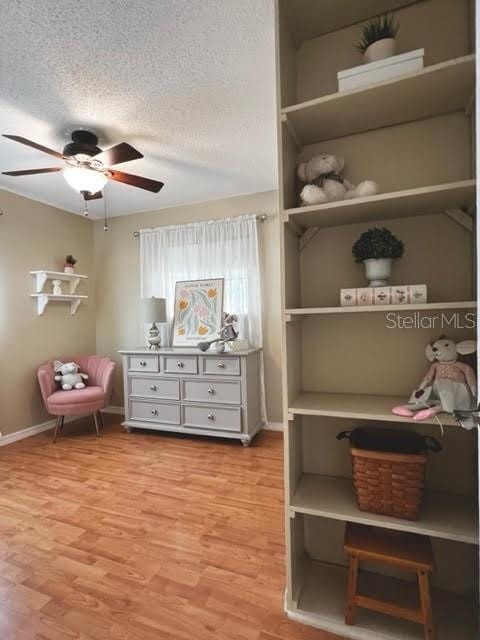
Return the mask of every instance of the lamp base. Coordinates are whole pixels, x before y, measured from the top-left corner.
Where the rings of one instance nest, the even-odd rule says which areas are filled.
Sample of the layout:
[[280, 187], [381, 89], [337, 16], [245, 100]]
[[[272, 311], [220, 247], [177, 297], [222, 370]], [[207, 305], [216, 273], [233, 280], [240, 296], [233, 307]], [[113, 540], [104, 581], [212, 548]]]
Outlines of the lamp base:
[[149, 330], [148, 347], [151, 350], [159, 350], [161, 347], [161, 340], [159, 335], [159, 331], [154, 322]]

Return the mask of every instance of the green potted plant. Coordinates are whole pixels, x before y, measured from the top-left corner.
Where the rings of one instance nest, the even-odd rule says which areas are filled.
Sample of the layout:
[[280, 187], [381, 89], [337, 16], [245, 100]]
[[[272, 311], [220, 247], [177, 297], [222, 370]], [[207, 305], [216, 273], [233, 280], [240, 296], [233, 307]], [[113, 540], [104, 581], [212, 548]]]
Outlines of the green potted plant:
[[390, 230], [385, 228], [373, 227], [362, 233], [352, 247], [352, 253], [356, 263], [363, 263], [365, 268], [365, 273], [371, 287], [384, 286], [388, 284], [388, 279], [391, 274], [392, 261], [401, 258], [404, 252], [404, 243], [393, 235]]
[[66, 256], [64, 266], [64, 273], [68, 273], [73, 274], [75, 273], [75, 265], [76, 265], [78, 261], [73, 255], [70, 254]]
[[384, 59], [394, 55], [396, 46], [395, 38], [399, 29], [399, 25], [394, 23], [393, 16], [386, 15], [375, 17], [362, 25], [362, 37], [356, 47], [363, 55], [366, 63]]

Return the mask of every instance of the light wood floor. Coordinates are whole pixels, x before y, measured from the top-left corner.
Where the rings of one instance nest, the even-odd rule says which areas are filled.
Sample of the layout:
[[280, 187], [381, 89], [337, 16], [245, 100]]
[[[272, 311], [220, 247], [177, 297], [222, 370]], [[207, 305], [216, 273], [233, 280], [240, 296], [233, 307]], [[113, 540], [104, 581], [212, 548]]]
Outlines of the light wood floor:
[[249, 449], [237, 443], [143, 433], [125, 434], [112, 416], [101, 439], [94, 438], [91, 425], [84, 421], [64, 427], [67, 435], [52, 445], [49, 432], [0, 449], [0, 640], [332, 640], [333, 636], [291, 622], [283, 615], [284, 569], [282, 453], [281, 433], [263, 432]]

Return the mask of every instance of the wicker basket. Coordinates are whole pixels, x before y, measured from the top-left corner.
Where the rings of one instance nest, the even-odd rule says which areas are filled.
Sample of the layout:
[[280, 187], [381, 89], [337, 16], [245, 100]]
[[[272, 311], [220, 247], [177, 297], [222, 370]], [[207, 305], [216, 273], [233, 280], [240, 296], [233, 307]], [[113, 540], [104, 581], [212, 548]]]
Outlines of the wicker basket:
[[[349, 438], [351, 442], [351, 452], [353, 472], [353, 479], [359, 510], [366, 511], [411, 520], [418, 520], [421, 507], [426, 464], [429, 450], [437, 451], [441, 449], [437, 441], [432, 438], [389, 430], [357, 429], [352, 432], [342, 432], [337, 438]], [[375, 450], [357, 445], [363, 440], [371, 444], [378, 434], [382, 441], [380, 446], [397, 446], [402, 452]]]
[[420, 512], [427, 454], [401, 454], [363, 450], [352, 447], [351, 451], [353, 472], [353, 479], [358, 505], [360, 510], [412, 520], [417, 520]]

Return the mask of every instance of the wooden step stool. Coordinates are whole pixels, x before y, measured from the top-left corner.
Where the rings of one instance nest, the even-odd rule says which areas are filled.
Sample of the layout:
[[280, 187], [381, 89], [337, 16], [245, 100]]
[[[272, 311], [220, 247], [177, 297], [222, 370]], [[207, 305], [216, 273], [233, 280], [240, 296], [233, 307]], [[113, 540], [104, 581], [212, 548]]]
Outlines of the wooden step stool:
[[[434, 559], [430, 537], [350, 523], [346, 524], [344, 549], [349, 557], [349, 568], [345, 623], [353, 626], [356, 606], [415, 622], [424, 625], [425, 640], [433, 640], [434, 636], [429, 583], [429, 574], [434, 570]], [[416, 608], [403, 607], [386, 601], [357, 594], [357, 583], [359, 564], [361, 560], [382, 564], [416, 573], [420, 598], [420, 606]]]

